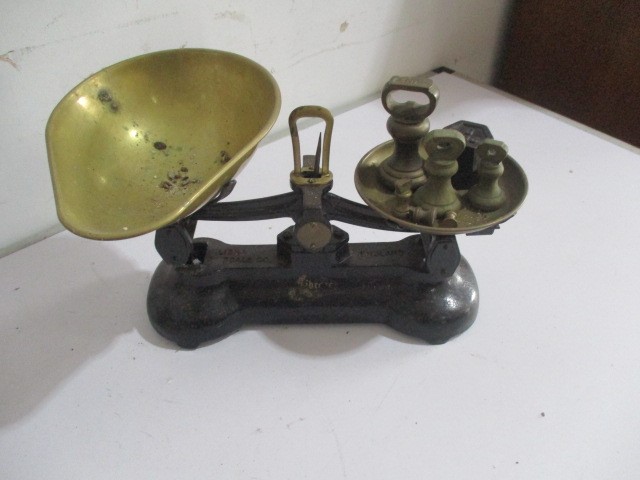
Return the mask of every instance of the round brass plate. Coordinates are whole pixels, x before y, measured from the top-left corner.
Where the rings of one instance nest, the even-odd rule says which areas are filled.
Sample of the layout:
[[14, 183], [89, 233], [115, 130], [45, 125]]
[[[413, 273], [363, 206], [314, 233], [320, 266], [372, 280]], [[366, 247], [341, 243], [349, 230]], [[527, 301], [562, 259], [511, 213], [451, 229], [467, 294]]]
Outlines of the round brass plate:
[[[457, 213], [456, 219], [459, 225], [454, 228], [447, 228], [416, 223], [395, 216], [393, 212], [396, 201], [394, 192], [380, 182], [378, 171], [381, 163], [393, 153], [394, 141], [389, 141], [374, 148], [363, 157], [357, 166], [355, 172], [355, 184], [358, 192], [364, 201], [382, 216], [406, 228], [419, 232], [441, 235], [452, 235], [478, 232], [494, 226], [507, 220], [515, 214], [526, 197], [528, 186], [526, 176], [523, 170], [510, 156], [503, 161], [504, 172], [500, 180], [500, 185], [507, 197], [506, 203], [498, 210], [491, 212], [481, 212], [469, 206], [462, 197], [462, 207]], [[457, 191], [462, 196], [465, 191]]]
[[53, 110], [46, 129], [46, 141], [58, 215], [62, 223], [72, 232], [88, 238], [104, 240], [128, 238], [158, 229], [191, 214], [213, 197], [234, 177], [276, 120], [280, 106], [280, 93], [275, 80], [263, 67], [244, 57], [227, 52], [199, 49], [180, 49], [152, 53], [121, 62], [92, 75], [69, 92]]

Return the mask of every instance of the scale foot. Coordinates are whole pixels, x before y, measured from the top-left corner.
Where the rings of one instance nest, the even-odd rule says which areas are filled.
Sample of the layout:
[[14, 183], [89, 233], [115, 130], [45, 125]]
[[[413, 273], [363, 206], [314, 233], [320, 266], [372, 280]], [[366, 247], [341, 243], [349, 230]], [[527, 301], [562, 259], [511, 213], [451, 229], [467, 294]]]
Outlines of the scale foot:
[[388, 323], [389, 326], [400, 332], [412, 337], [419, 338], [430, 344], [443, 344], [468, 329], [476, 319], [479, 305], [479, 295], [477, 282], [470, 266], [466, 260], [462, 258], [458, 267], [452, 276], [446, 280], [423, 291], [418, 299], [398, 302], [398, 306], [394, 307], [395, 315]]

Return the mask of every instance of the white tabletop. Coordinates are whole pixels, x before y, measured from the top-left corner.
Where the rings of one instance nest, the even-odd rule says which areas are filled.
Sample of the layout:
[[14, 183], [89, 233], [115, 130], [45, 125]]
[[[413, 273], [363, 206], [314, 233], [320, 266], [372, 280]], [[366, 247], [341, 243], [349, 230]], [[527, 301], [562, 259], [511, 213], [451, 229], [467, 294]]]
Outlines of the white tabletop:
[[[193, 351], [181, 350], [155, 333], [148, 322], [145, 307], [147, 283], [159, 260], [150, 235], [119, 242], [93, 242], [64, 232], [0, 260], [0, 479], [118, 479], [122, 478], [309, 479], [636, 479], [640, 476], [640, 316], [637, 308], [640, 224], [635, 214], [640, 202], [640, 158], [638, 152], [491, 90], [446, 73], [435, 76], [442, 98], [431, 120], [435, 129], [462, 119], [487, 124], [529, 175], [530, 191], [521, 212], [492, 236], [458, 237], [461, 250], [474, 269], [481, 291], [479, 315], [471, 329], [442, 346], [427, 346], [381, 326], [251, 327]], [[331, 158], [336, 193], [358, 201], [352, 179], [355, 164], [366, 151], [389, 138], [385, 126], [387, 116], [378, 99], [336, 117]], [[230, 201], [286, 192], [292, 162], [290, 140], [286, 138], [262, 146], [239, 177]], [[234, 243], [271, 243], [290, 220], [232, 224], [214, 223], [199, 226], [198, 233]], [[403, 236], [346, 226], [353, 241], [383, 241]], [[308, 141], [305, 153], [315, 152], [315, 142]]]

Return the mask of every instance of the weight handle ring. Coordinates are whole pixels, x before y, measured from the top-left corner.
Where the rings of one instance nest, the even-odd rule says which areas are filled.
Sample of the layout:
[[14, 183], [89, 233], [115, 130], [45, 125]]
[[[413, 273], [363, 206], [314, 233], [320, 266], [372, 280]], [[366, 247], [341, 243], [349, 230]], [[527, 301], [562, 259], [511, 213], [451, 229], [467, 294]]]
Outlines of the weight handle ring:
[[[424, 76], [407, 77], [393, 76], [385, 85], [382, 92], [382, 104], [386, 111], [395, 119], [403, 123], [419, 123], [431, 114], [435, 109], [439, 96], [439, 91], [431, 78]], [[398, 102], [391, 98], [391, 94], [396, 91], [406, 91], [420, 93], [426, 95], [429, 103], [423, 104], [414, 101]]]

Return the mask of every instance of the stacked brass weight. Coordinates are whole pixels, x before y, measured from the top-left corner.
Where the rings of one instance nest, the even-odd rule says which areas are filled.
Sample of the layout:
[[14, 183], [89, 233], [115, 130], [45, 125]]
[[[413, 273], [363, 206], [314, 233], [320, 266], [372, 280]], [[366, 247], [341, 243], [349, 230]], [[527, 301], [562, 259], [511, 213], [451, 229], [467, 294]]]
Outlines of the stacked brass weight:
[[[429, 130], [430, 124], [428, 117], [434, 110], [440, 93], [430, 78], [410, 77], [393, 77], [385, 86], [382, 93], [382, 102], [383, 106], [390, 116], [387, 122], [387, 129], [394, 140], [394, 152], [381, 164], [379, 172], [381, 182], [388, 187], [394, 189], [400, 184], [412, 189], [424, 184], [426, 180], [422, 158], [419, 154], [420, 143]], [[397, 91], [407, 91], [425, 95], [428, 100], [427, 104], [420, 104], [414, 101], [400, 103], [393, 100], [391, 95]]]
[[[441, 235], [451, 235], [477, 232], [494, 227], [513, 216], [526, 196], [527, 188], [526, 176], [518, 164], [508, 156], [505, 143], [488, 138], [475, 148], [474, 184], [461, 189], [454, 189], [452, 179], [458, 171], [458, 160], [467, 147], [464, 135], [455, 129], [429, 130], [429, 116], [435, 109], [439, 94], [431, 78], [421, 77], [393, 77], [385, 86], [382, 93], [382, 104], [390, 116], [386, 126], [393, 139], [374, 148], [365, 155], [356, 168], [355, 179], [356, 188], [365, 202], [384, 217], [400, 225], [419, 232]], [[429, 103], [410, 101], [399, 103], [391, 98], [393, 93], [401, 90], [423, 94]]]
[[504, 167], [503, 162], [507, 157], [507, 146], [502, 142], [491, 139], [487, 139], [480, 145], [476, 148], [476, 156], [479, 160], [478, 173], [478, 183], [472, 186], [469, 190], [466, 195], [467, 200], [476, 208], [480, 210], [489, 212], [497, 210], [503, 206], [507, 199], [504, 191], [500, 185], [500, 179], [504, 172]]

